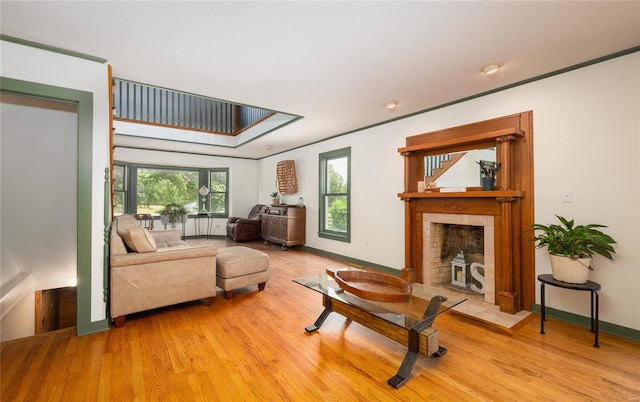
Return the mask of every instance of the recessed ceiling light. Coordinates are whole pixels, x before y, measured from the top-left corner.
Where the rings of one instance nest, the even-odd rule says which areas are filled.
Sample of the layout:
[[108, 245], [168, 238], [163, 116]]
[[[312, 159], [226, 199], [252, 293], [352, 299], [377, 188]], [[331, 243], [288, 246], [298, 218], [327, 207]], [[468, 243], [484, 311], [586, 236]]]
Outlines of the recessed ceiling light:
[[269, 151], [273, 148], [273, 145], [265, 145], [265, 149]]
[[500, 69], [500, 66], [497, 64], [490, 64], [492, 65], [488, 65], [483, 68], [484, 73], [490, 76], [494, 75], [498, 73]]
[[399, 101], [397, 100], [392, 100], [385, 103], [385, 107], [390, 111], [392, 112], [395, 111], [399, 103]]

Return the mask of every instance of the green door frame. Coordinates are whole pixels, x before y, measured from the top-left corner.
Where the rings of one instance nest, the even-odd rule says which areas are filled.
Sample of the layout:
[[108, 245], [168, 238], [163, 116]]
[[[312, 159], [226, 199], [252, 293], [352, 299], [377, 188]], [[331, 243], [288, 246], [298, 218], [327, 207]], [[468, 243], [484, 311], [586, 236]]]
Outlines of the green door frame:
[[77, 201], [77, 302], [76, 335], [82, 335], [107, 330], [109, 326], [107, 319], [91, 322], [91, 304], [92, 272], [91, 268], [92, 198], [92, 165], [93, 123], [93, 93], [84, 91], [13, 79], [0, 76], [0, 90], [4, 92], [76, 103], [78, 107]]

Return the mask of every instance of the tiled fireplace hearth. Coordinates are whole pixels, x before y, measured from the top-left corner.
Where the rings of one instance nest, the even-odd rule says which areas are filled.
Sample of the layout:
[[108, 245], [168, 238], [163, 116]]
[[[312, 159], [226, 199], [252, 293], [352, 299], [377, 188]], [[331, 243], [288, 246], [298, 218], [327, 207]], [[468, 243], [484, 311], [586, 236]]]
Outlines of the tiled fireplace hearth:
[[439, 213], [423, 213], [422, 217], [423, 259], [423, 271], [422, 276], [424, 284], [437, 284], [451, 281], [451, 261], [444, 261], [444, 270], [434, 266], [441, 260], [440, 255], [434, 255], [441, 250], [442, 234], [440, 233], [443, 229], [444, 224], [483, 227], [483, 247], [484, 283], [484, 301], [495, 304], [495, 270], [494, 235], [494, 216], [449, 214]]

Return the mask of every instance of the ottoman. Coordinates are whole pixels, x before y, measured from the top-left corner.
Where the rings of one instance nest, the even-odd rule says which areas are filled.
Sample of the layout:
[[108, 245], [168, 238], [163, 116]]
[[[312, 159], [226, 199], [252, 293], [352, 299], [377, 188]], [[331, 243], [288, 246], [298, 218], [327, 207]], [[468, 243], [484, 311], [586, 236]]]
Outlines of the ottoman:
[[268, 270], [269, 266], [269, 256], [265, 253], [243, 246], [237, 246], [233, 247], [220, 248], [216, 257], [216, 266], [217, 276], [216, 285], [225, 291], [225, 299], [232, 299], [232, 291], [238, 289], [254, 285], [258, 285], [260, 291], [264, 289], [269, 276]]

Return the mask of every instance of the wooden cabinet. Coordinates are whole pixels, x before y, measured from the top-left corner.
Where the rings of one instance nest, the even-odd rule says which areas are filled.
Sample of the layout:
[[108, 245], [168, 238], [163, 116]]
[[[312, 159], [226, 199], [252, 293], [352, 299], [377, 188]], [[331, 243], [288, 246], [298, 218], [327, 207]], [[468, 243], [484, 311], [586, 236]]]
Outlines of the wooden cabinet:
[[305, 232], [306, 210], [304, 207], [300, 208], [294, 205], [282, 205], [278, 206], [270, 206], [262, 215], [262, 237], [267, 245], [270, 242], [280, 244], [285, 248], [290, 246], [303, 245], [305, 242]]

